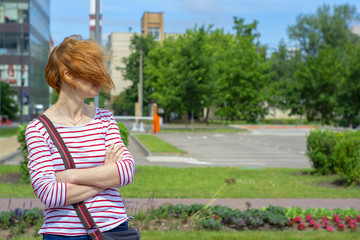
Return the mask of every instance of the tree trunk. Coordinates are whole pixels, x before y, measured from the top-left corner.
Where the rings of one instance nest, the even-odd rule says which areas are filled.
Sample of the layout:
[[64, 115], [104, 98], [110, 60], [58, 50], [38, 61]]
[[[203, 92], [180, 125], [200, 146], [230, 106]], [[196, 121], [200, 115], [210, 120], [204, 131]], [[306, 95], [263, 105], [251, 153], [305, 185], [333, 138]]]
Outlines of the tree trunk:
[[191, 113], [191, 127], [193, 133], [194, 131], [194, 110], [192, 110]]
[[205, 121], [208, 127], [209, 123], [208, 118], [209, 118], [210, 108], [207, 108], [206, 111]]

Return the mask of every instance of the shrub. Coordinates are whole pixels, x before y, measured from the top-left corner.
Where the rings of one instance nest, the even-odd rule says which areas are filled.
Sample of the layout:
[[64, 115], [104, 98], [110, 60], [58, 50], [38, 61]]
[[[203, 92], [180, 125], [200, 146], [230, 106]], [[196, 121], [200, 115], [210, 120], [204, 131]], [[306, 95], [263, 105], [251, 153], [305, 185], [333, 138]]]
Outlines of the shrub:
[[335, 167], [336, 173], [345, 179], [347, 185], [356, 185], [360, 183], [360, 133], [346, 132], [345, 136], [339, 139], [334, 149], [334, 153]]
[[17, 135], [17, 139], [20, 145], [19, 150], [21, 150], [23, 154], [23, 161], [21, 161], [20, 165], [21, 177], [20, 181], [24, 183], [30, 183], [30, 179], [28, 167], [27, 168], [28, 160], [28, 151], [26, 143], [25, 134], [27, 123], [25, 123], [18, 126]]
[[318, 129], [310, 132], [307, 138], [307, 151], [306, 155], [309, 157], [314, 169], [316, 173], [324, 175], [328, 174], [335, 173], [334, 164], [334, 148], [336, 144], [337, 140], [337, 135], [333, 131], [327, 130], [322, 130]]
[[128, 146], [129, 142], [128, 141], [128, 137], [130, 134], [129, 130], [126, 127], [122, 122], [118, 122], [118, 126], [119, 128], [120, 134], [125, 145], [126, 146]]

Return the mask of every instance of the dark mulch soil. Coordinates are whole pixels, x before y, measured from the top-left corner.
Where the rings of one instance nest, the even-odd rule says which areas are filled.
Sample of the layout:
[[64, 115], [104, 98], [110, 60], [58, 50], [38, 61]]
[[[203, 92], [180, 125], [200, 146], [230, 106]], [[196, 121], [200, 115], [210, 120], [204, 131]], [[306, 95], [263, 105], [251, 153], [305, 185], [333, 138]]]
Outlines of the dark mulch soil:
[[0, 182], [5, 183], [7, 183], [18, 184], [21, 177], [21, 174], [19, 173], [9, 173], [5, 174], [1, 174], [0, 177]]

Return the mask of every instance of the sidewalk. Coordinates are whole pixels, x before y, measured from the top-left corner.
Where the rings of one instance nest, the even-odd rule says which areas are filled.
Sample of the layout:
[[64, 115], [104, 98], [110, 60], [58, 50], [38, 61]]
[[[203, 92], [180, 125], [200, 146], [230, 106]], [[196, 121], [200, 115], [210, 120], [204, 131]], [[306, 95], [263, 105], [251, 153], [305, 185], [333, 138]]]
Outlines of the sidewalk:
[[17, 136], [11, 136], [13, 137], [1, 138], [0, 139], [0, 164], [20, 164], [20, 162], [22, 158], [22, 154], [20, 150], [17, 149], [21, 146], [20, 145], [17, 140]]
[[[340, 208], [342, 209], [354, 207], [356, 210], [360, 210], [360, 199], [218, 199], [211, 205], [213, 206], [217, 205], [226, 206], [232, 208], [238, 208], [241, 210], [246, 210], [248, 205], [252, 208], [260, 209], [263, 207], [268, 207], [269, 205], [276, 206], [281, 206], [286, 208], [291, 207], [299, 207], [303, 209], [309, 208], [322, 208], [333, 209]], [[124, 202], [129, 214], [135, 214], [141, 210], [146, 210], [153, 207], [157, 208], [163, 204], [182, 204], [186, 205], [197, 204], [205, 204], [209, 203], [210, 199], [193, 199], [153, 198], [126, 198], [125, 196]], [[26, 209], [38, 207], [37, 208], [43, 209], [46, 207], [36, 198], [31, 199], [27, 198], [15, 198], [11, 199], [7, 198], [0, 198], [0, 212], [5, 211], [14, 210], [15, 208]]]

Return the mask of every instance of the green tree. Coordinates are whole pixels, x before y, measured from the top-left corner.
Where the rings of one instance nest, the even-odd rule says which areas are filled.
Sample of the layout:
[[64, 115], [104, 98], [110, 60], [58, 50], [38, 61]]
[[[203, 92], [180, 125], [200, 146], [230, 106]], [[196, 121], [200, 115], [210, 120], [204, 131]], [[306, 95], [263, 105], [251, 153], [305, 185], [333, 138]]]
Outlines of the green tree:
[[204, 107], [210, 107], [214, 102], [214, 97], [215, 78], [213, 66], [214, 60], [212, 53], [208, 45], [208, 40], [211, 27], [206, 28], [203, 26], [201, 27], [187, 30], [185, 34], [175, 39], [165, 39], [162, 46], [155, 49], [150, 53], [146, 69], [146, 73], [152, 76], [151, 81], [147, 81], [154, 90], [152, 95], [156, 100], [160, 106], [170, 110], [175, 110], [179, 113], [191, 114], [191, 122], [194, 122], [195, 115], [199, 113]]
[[222, 57], [223, 60], [218, 62], [218, 69], [217, 90], [218, 94], [217, 103], [218, 103], [217, 114], [224, 117], [237, 120], [243, 119], [254, 123], [259, 117], [263, 117], [267, 113], [266, 102], [266, 89], [270, 81], [269, 75], [270, 65], [265, 59], [265, 54], [260, 52], [263, 48], [258, 45], [254, 42], [257, 32], [257, 23], [255, 20], [252, 24], [244, 25], [244, 19], [234, 18], [235, 25], [234, 28], [237, 32], [237, 36], [228, 39], [227, 43], [223, 46], [225, 50]]
[[0, 115], [7, 115], [10, 119], [14, 119], [19, 110], [19, 108], [14, 98], [17, 94], [17, 92], [16, 91], [12, 89], [11, 85], [3, 81], [0, 81], [1, 87], [1, 113]]
[[299, 65], [302, 61], [303, 58], [300, 51], [297, 49], [291, 49], [289, 50], [287, 45], [282, 41], [278, 44], [278, 49], [272, 54], [271, 59], [271, 78], [272, 78], [268, 93], [269, 95], [269, 105], [275, 108], [284, 110], [289, 109], [291, 110], [290, 115], [295, 114], [303, 115], [304, 111], [304, 106], [302, 105], [302, 101], [301, 96], [297, 90], [295, 82], [296, 78], [295, 73], [297, 70]]
[[342, 78], [339, 83], [338, 92], [338, 107], [337, 111], [341, 119], [340, 124], [347, 127], [355, 127], [360, 124], [360, 65], [360, 41], [356, 44], [348, 44], [345, 52], [346, 56], [344, 61], [343, 68], [345, 68], [345, 73], [343, 74], [347, 77]]
[[175, 112], [181, 115], [184, 114], [184, 107], [181, 96], [180, 82], [180, 78], [178, 74], [178, 62], [180, 54], [180, 49], [175, 38], [168, 38], [163, 41], [163, 44], [156, 47], [149, 52], [146, 64], [144, 70], [149, 77], [145, 83], [146, 87], [150, 87], [152, 91], [151, 97], [156, 100], [156, 103], [165, 110], [165, 122], [167, 117], [170, 112]]
[[320, 50], [317, 58], [310, 55], [305, 62], [301, 65], [296, 73], [297, 79], [294, 85], [298, 86], [294, 90], [299, 92], [301, 99], [304, 99], [304, 104], [306, 111], [307, 118], [311, 121], [314, 120], [320, 120], [324, 124], [329, 124], [335, 118], [338, 98], [337, 97], [338, 83], [344, 81], [345, 75], [343, 64], [341, 61], [341, 52], [339, 48], [333, 48], [329, 46], [324, 49]]
[[[138, 93], [139, 73], [139, 69], [140, 49], [142, 50], [143, 56], [143, 66], [145, 69], [146, 65], [148, 52], [153, 48], [159, 44], [156, 42], [151, 34], [145, 35], [134, 35], [131, 41], [130, 49], [131, 53], [128, 57], [123, 59], [125, 66], [124, 68], [118, 68], [118, 70], [123, 70], [124, 78], [132, 82], [131, 86], [125, 90], [125, 95], [123, 99], [123, 108], [127, 109], [131, 115], [135, 115], [135, 102], [138, 102]], [[150, 103], [150, 96], [152, 89], [147, 85], [145, 83], [149, 77], [143, 70], [143, 110], [142, 108], [143, 113], [146, 112], [148, 104]]]
[[317, 56], [320, 49], [324, 49], [329, 45], [332, 47], [344, 47], [348, 41], [353, 42], [358, 38], [350, 29], [350, 24], [352, 24], [360, 19], [360, 14], [356, 12], [356, 7], [348, 4], [334, 6], [332, 11], [329, 5], [324, 4], [323, 6], [317, 8], [316, 14], [302, 14], [297, 17], [295, 25], [288, 27], [288, 32], [289, 38], [299, 42], [301, 50], [303, 50], [306, 55], [310, 55]]

